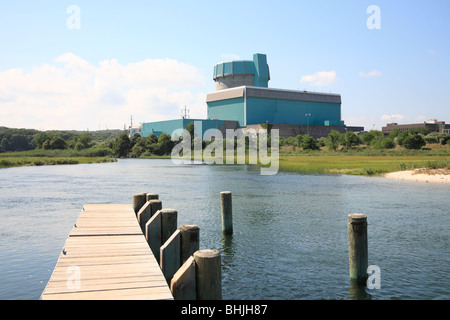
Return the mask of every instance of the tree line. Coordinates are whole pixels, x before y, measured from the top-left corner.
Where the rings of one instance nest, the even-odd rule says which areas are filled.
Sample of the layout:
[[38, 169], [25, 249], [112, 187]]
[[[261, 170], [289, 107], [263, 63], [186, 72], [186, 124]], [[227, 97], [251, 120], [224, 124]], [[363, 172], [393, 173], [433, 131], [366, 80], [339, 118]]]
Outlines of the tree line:
[[[75, 131], [40, 131], [32, 129], [15, 129], [0, 127], [0, 153], [7, 152], [35, 150], [62, 150], [85, 151], [84, 156], [99, 156], [130, 157], [137, 158], [141, 157], [170, 155], [172, 148], [180, 141], [172, 141], [170, 134], [162, 133], [159, 137], [154, 134], [144, 137], [137, 133], [130, 137], [127, 132], [120, 130], [108, 130], [87, 132]], [[280, 138], [280, 146], [300, 147], [304, 150], [320, 150], [323, 146], [333, 151], [347, 150], [362, 145], [376, 149], [392, 149], [398, 145], [408, 149], [420, 149], [428, 143], [439, 143], [443, 145], [448, 144], [450, 140], [450, 134], [430, 132], [428, 128], [419, 128], [406, 131], [400, 131], [396, 129], [386, 136], [383, 132], [374, 130], [358, 135], [350, 131], [343, 133], [334, 130], [326, 137], [315, 139], [311, 136], [306, 134], [288, 138]], [[197, 139], [202, 139], [194, 136], [194, 124], [190, 123], [185, 128], [191, 135], [192, 143]], [[202, 147], [204, 148], [212, 141], [202, 141]], [[267, 142], [270, 147], [270, 134]], [[248, 139], [246, 139], [246, 147], [248, 147]]]
[[108, 142], [115, 139], [123, 131], [119, 130], [102, 130], [89, 132], [87, 131], [66, 131], [62, 130], [42, 131], [31, 129], [20, 129], [0, 127], [0, 153], [9, 152], [15, 152], [35, 150], [64, 150], [71, 149], [75, 151], [79, 151], [92, 148], [107, 147]]
[[328, 149], [334, 151], [343, 150], [347, 150], [361, 145], [365, 145], [370, 148], [379, 149], [393, 149], [398, 145], [407, 149], [418, 150], [430, 143], [439, 143], [443, 145], [448, 144], [450, 140], [450, 134], [430, 132], [428, 128], [419, 128], [406, 131], [401, 131], [397, 129], [392, 130], [387, 137], [383, 132], [375, 130], [358, 135], [350, 131], [343, 133], [334, 130], [329, 133], [327, 137], [315, 139], [308, 135], [299, 135], [286, 139], [280, 138], [280, 145], [285, 146], [301, 147], [304, 150], [318, 150], [322, 147], [328, 147]]

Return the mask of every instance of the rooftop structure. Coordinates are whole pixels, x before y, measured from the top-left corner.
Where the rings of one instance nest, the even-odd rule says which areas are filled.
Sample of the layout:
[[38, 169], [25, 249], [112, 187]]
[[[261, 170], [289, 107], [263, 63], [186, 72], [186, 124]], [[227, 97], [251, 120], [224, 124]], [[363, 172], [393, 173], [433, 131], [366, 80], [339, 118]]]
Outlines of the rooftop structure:
[[270, 79], [269, 67], [267, 63], [266, 55], [262, 54], [254, 54], [253, 60], [246, 60], [225, 62], [219, 63], [214, 66], [214, 71], [213, 78], [216, 83], [216, 90], [220, 90], [230, 88], [241, 86], [245, 86], [268, 87], [268, 82]]
[[382, 132], [386, 134], [389, 134], [392, 130], [397, 129], [400, 131], [408, 131], [412, 129], [425, 128], [429, 128], [430, 132], [449, 133], [450, 128], [450, 124], [446, 124], [445, 121], [438, 121], [433, 119], [422, 123], [410, 124], [406, 124], [390, 123], [388, 124], [384, 127], [382, 127]]

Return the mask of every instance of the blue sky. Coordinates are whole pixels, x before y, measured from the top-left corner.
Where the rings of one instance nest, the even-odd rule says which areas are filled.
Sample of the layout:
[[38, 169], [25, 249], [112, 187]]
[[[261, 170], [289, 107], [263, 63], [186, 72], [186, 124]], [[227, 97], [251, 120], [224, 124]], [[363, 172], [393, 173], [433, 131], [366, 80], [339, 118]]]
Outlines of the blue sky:
[[[388, 122], [408, 123], [436, 119], [450, 123], [450, 0], [398, 0], [394, 1], [332, 0], [226, 1], [85, 1], [79, 0], [17, 1], [2, 1], [0, 9], [0, 126], [47, 129], [114, 129], [129, 125], [132, 114], [134, 123], [179, 118], [184, 104], [189, 109], [191, 118], [206, 118], [205, 94], [215, 90], [212, 74], [215, 62], [236, 59], [251, 59], [254, 53], [266, 53], [271, 74], [270, 87], [338, 93], [342, 95], [342, 117], [348, 125], [364, 125], [366, 130], [379, 129]], [[380, 29], [369, 29], [367, 23], [373, 16], [366, 11], [373, 4], [380, 9]], [[67, 10], [72, 4], [79, 8], [79, 18]], [[67, 21], [79, 23], [79, 28], [68, 28]]]

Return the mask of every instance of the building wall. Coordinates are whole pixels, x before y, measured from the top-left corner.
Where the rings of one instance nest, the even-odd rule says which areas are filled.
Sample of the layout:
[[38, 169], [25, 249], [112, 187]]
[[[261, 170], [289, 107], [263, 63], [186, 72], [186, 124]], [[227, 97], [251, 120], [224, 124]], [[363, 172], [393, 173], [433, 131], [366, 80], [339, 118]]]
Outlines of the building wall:
[[217, 91], [240, 86], [244, 85], [247, 86], [253, 86], [254, 82], [254, 75], [242, 74], [237, 74], [228, 76], [224, 77], [218, 78], [216, 80], [216, 89]]
[[194, 126], [194, 134], [198, 136], [205, 137], [206, 140], [210, 138], [205, 136], [205, 132], [210, 129], [217, 129], [221, 131], [225, 135], [227, 129], [234, 129], [238, 128], [238, 123], [235, 121], [213, 120], [197, 119], [175, 119], [173, 120], [162, 121], [145, 123], [142, 126], [141, 137], [147, 137], [153, 133], [159, 137], [163, 133], [171, 135], [175, 133], [181, 136], [184, 128], [190, 123], [199, 124], [199, 126]]
[[244, 98], [238, 97], [240, 98], [235, 98], [217, 101], [208, 102], [207, 114], [207, 118], [210, 120], [218, 119], [221, 120], [231, 120], [238, 121], [240, 126], [243, 127], [245, 126], [244, 108]]
[[[359, 132], [363, 131], [365, 129], [362, 127], [356, 127], [334, 126], [330, 126], [298, 125], [275, 124], [272, 126], [272, 130], [276, 129], [279, 130], [279, 136], [283, 138], [295, 137], [299, 134], [308, 134], [316, 139], [323, 137], [327, 137], [333, 130], [342, 133], [344, 133], [348, 131]], [[253, 129], [257, 131], [260, 129], [263, 129], [261, 125], [249, 125], [243, 130]]]
[[[290, 100], [268, 99], [263, 98], [247, 97], [247, 125], [259, 124], [267, 122], [275, 124], [314, 125], [341, 126], [341, 109], [340, 104]], [[309, 113], [311, 116], [304, 116]]]
[[[293, 100], [271, 99], [252, 97], [248, 97], [245, 108], [244, 98], [235, 98], [208, 102], [208, 119], [231, 120], [238, 121], [241, 127], [248, 125], [267, 123], [302, 125], [311, 125], [342, 126], [341, 119], [341, 108], [340, 104], [332, 103]], [[308, 118], [304, 114], [312, 114]], [[246, 117], [244, 114], [244, 109], [246, 109]]]
[[402, 124], [400, 125], [396, 123], [392, 123], [388, 124], [384, 127], [382, 127], [382, 132], [386, 134], [389, 134], [392, 130], [397, 129], [402, 132], [403, 131], [408, 131], [412, 129], [424, 128], [428, 128], [431, 132], [444, 132], [444, 130], [449, 129], [450, 129], [450, 125], [445, 124], [445, 122], [441, 121], [443, 122], [435, 123], [426, 123], [406, 124]]

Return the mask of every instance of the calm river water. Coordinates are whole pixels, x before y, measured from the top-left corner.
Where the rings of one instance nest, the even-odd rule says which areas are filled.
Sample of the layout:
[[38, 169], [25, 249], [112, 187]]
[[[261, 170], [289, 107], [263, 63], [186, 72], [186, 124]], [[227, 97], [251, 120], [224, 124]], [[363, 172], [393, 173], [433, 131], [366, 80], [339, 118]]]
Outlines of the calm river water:
[[[178, 209], [178, 224], [196, 224], [200, 226], [200, 248], [205, 249], [217, 249], [222, 253], [223, 299], [274, 299], [281, 300], [306, 299], [450, 299], [450, 241], [449, 237], [450, 217], [450, 186], [446, 185], [399, 181], [377, 178], [336, 175], [309, 175], [281, 172], [274, 176], [261, 176], [258, 167], [242, 166], [173, 165], [171, 160], [130, 160], [104, 164], [10, 168], [0, 170], [0, 299], [39, 299], [55, 265], [66, 239], [78, 217], [84, 203], [132, 203], [132, 195], [141, 192], [159, 193], [164, 207]], [[349, 284], [347, 218], [348, 213], [365, 213], [368, 217], [369, 251], [369, 264], [378, 266], [381, 271], [381, 289], [356, 290]], [[224, 238], [221, 231], [220, 191], [233, 191], [234, 236]]]

